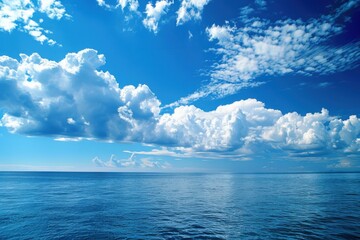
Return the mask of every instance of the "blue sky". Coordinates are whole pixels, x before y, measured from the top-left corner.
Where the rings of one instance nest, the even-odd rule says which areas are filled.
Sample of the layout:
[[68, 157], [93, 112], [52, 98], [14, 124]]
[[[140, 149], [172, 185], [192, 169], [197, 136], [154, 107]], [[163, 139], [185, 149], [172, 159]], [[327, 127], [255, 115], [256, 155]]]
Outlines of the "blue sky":
[[162, 0], [158, 1], [114, 0], [69, 1], [65, 0], [1, 0], [0, 8], [0, 170], [109, 171], [187, 171], [283, 172], [306, 171], [358, 171], [360, 167], [360, 97], [359, 93], [360, 53], [360, 1], [279, 1], [262, 0], [234, 1], [204, 0]]

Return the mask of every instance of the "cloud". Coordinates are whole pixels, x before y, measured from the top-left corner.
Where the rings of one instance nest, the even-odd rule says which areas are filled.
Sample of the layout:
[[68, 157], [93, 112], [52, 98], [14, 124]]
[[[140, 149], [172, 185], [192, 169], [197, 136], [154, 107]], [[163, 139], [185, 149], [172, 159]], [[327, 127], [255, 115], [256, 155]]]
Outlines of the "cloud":
[[33, 37], [34, 39], [42, 44], [45, 43], [51, 45], [55, 45], [56, 41], [47, 36], [52, 33], [39, 25], [43, 20], [36, 21], [34, 18], [34, 14], [39, 13], [45, 14], [48, 18], [53, 19], [59, 20], [64, 17], [69, 19], [70, 15], [66, 14], [66, 10], [60, 1], [56, 0], [44, 0], [34, 1], [28, 0], [24, 1], [18, 0], [5, 0], [0, 3], [0, 30], [10, 32], [16, 29], [27, 33]]
[[141, 166], [143, 168], [154, 168], [163, 169], [167, 169], [171, 167], [171, 165], [167, 163], [164, 163], [164, 164], [158, 161], [154, 161], [148, 158], [145, 158], [141, 159], [140, 167]]
[[166, 14], [168, 10], [169, 6], [173, 4], [173, 1], [164, 0], [160, 0], [155, 3], [154, 7], [150, 1], [146, 6], [146, 10], [145, 11], [146, 17], [143, 21], [144, 26], [149, 30], [154, 32], [156, 34], [158, 30], [158, 23], [162, 15]]
[[66, 11], [60, 1], [56, 0], [39, 0], [39, 11], [46, 14], [49, 18], [54, 19], [58, 19], [58, 20], [65, 16], [69, 17], [70, 16], [66, 14]]
[[266, 6], [266, 1], [264, 0], [255, 0], [255, 4], [262, 8], [265, 8]]
[[181, 5], [178, 11], [177, 12], [177, 18], [176, 25], [181, 25], [193, 19], [198, 20], [200, 20], [203, 9], [210, 1], [211, 0], [182, 0]]
[[194, 159], [225, 159], [235, 161], [244, 161], [251, 160], [251, 158], [245, 155], [233, 155], [235, 154], [230, 152], [227, 154], [226, 152], [212, 151], [205, 151], [201, 152], [195, 151], [194, 150], [190, 148], [178, 147], [163, 147], [159, 148], [161, 149], [155, 148], [149, 151], [125, 151], [123, 152], [132, 153], [137, 155], [152, 156], [165, 156], [174, 158], [179, 159], [189, 158]]
[[263, 84], [257, 77], [264, 76], [282, 76], [288, 74], [298, 74], [307, 76], [316, 75], [327, 75], [351, 69], [359, 65], [360, 59], [360, 42], [352, 42], [339, 46], [332, 45], [329, 40], [333, 37], [341, 34], [344, 30], [344, 25], [338, 23], [342, 20], [347, 11], [359, 5], [359, 1], [355, 0], [346, 3], [341, 6], [331, 15], [324, 15], [317, 19], [311, 19], [307, 21], [288, 19], [272, 22], [268, 20], [248, 17], [244, 19], [240, 27], [227, 22], [223, 25], [214, 24], [206, 29], [210, 42], [216, 43], [216, 47], [212, 50], [220, 59], [212, 66], [208, 74], [210, 81], [197, 91], [168, 106], [172, 107], [190, 103], [204, 97], [210, 96], [218, 98], [233, 94], [244, 88], [255, 87]]
[[[105, 64], [105, 57], [92, 49], [85, 49], [76, 53], [68, 53], [63, 60], [56, 62], [43, 58], [37, 53], [30, 55], [21, 54], [19, 60], [6, 56], [0, 56], [0, 107], [3, 113], [0, 124], [11, 132], [31, 136], [48, 136], [62, 141], [86, 139], [115, 142], [136, 142], [163, 147], [149, 152], [133, 152], [140, 155], [159, 156], [213, 158], [224, 158], [236, 160], [245, 160], [268, 157], [303, 159], [319, 158], [330, 159], [348, 159], [360, 157], [360, 119], [354, 115], [344, 120], [335, 116], [331, 116], [325, 108], [318, 113], [309, 113], [303, 116], [295, 112], [283, 114], [280, 110], [266, 108], [264, 103], [253, 99], [237, 101], [227, 105], [222, 105], [211, 111], [206, 111], [191, 105], [177, 107], [170, 113], [160, 113], [161, 103], [147, 85], [120, 87], [114, 76], [98, 69]], [[118, 163], [114, 158], [108, 165], [131, 165], [132, 161]], [[151, 164], [145, 161], [144, 165]]]
[[121, 8], [123, 12], [126, 8], [131, 12], [139, 13], [138, 12], [139, 4], [138, 0], [117, 0], [117, 4], [115, 5], [107, 4], [105, 0], [97, 0], [98, 5], [105, 8], [109, 10], [114, 10], [120, 8]]
[[161, 116], [158, 125], [160, 136], [167, 137], [171, 141], [182, 147], [191, 148], [199, 152], [206, 151], [228, 151], [232, 149], [238, 148], [244, 144], [244, 138], [248, 135], [250, 126], [254, 124], [269, 124], [273, 122], [276, 117], [280, 115], [279, 111], [264, 108], [262, 103], [250, 99], [246, 101], [239, 101], [229, 105], [219, 106], [215, 111], [205, 112], [194, 106], [181, 106], [175, 109], [173, 114], [165, 114]]
[[127, 31], [131, 32], [134, 31], [133, 27], [138, 21], [142, 15], [140, 11], [138, 10], [139, 8], [139, 4], [138, 0], [116, 0], [114, 4], [108, 4], [106, 0], [97, 0], [98, 5], [103, 8], [110, 11], [114, 11], [120, 9], [122, 10], [124, 20], [124, 24], [122, 28], [123, 31]]
[[122, 6], [121, 7], [123, 11], [125, 7], [128, 7], [130, 11], [137, 12], [139, 5], [138, 1], [136, 0], [118, 0], [118, 6]]
[[322, 82], [318, 84], [317, 87], [321, 88], [325, 88], [331, 85], [331, 83], [329, 82]]
[[97, 0], [98, 5], [105, 8], [111, 10], [109, 9], [116, 8], [111, 5], [106, 3], [105, 0]]
[[133, 152], [130, 157], [127, 159], [117, 159], [115, 155], [113, 154], [108, 161], [104, 161], [99, 158], [100, 157], [96, 157], [92, 160], [98, 167], [113, 168], [135, 168], [154, 169], [166, 169], [172, 167], [167, 162], [161, 163], [163, 162], [153, 160], [149, 158], [142, 158], [138, 160], [135, 159], [135, 155]]
[[132, 155], [127, 159], [120, 159], [122, 160], [116, 159], [116, 157], [113, 153], [108, 161], [104, 161], [99, 158], [100, 157], [95, 157], [92, 161], [99, 167], [115, 168], [116, 167], [134, 167], [136, 163], [135, 162], [134, 158], [134, 154], [130, 154]]
[[351, 161], [347, 159], [343, 159], [337, 162], [338, 163], [328, 165], [327, 167], [329, 168], [342, 169], [351, 168], [355, 167]]
[[[168, 12], [169, 8], [174, 2], [173, 0], [157, 0], [154, 5], [151, 1], [147, 3], [145, 9], [145, 17], [142, 22], [145, 27], [150, 31], [152, 31], [156, 34], [158, 31], [158, 25], [160, 18]], [[191, 20], [200, 20], [203, 9], [211, 0], [182, 0], [180, 7], [177, 12], [177, 16], [176, 25], [178, 26], [183, 24]], [[116, 5], [109, 4], [104, 0], [97, 0], [98, 5], [108, 10], [115, 10], [119, 8], [123, 10], [128, 9], [130, 13], [136, 13], [139, 17], [142, 14], [138, 11], [139, 5], [138, 0], [118, 0]], [[129, 15], [125, 18], [130, 19], [134, 16]]]
[[170, 147], [150, 151], [132, 152], [140, 155], [180, 157], [185, 158], [198, 158], [244, 160], [263, 158], [281, 158], [302, 160], [325, 159], [337, 159], [346, 156], [350, 158], [357, 158], [360, 153], [360, 119], [355, 116], [350, 116], [346, 121], [330, 115], [326, 109], [318, 113], [309, 113], [303, 116], [295, 112], [283, 114], [278, 110], [267, 109], [263, 103], [253, 99], [248, 99], [217, 107], [215, 111], [206, 112], [193, 106], [182, 106], [175, 109], [173, 114], [166, 114], [162, 115], [157, 126], [156, 132]]
[[193, 33], [192, 35], [191, 31], [188, 31], [188, 39], [192, 39], [193, 37]]
[[86, 49], [76, 53], [69, 53], [62, 61], [56, 62], [45, 59], [36, 53], [29, 56], [21, 54], [21, 62], [6, 56], [0, 57], [0, 84], [2, 91], [0, 95], [0, 106], [6, 110], [1, 123], [11, 131], [27, 135], [42, 135], [53, 136], [57, 138], [66, 137], [100, 139], [107, 141], [132, 140], [138, 136], [140, 141], [145, 137], [142, 131], [147, 124], [152, 124], [159, 113], [159, 107], [160, 103], [146, 85], [132, 86], [126, 86], [120, 89], [114, 77], [108, 72], [99, 71], [96, 69], [105, 64], [105, 59], [103, 55], [98, 55], [95, 50]]
[[295, 157], [332, 156], [345, 154], [359, 154], [360, 146], [360, 121], [355, 115], [344, 121], [330, 116], [327, 110], [323, 109], [320, 113], [308, 114], [302, 116], [295, 112], [283, 115], [280, 111], [265, 108], [264, 104], [254, 99], [249, 99], [218, 107], [215, 111], [205, 112], [193, 106], [182, 106], [175, 109], [173, 114], [164, 114], [160, 119], [158, 126], [165, 131], [172, 141], [190, 151], [197, 152], [221, 152], [235, 156], [261, 156], [268, 153], [273, 154], [279, 154], [279, 156]]

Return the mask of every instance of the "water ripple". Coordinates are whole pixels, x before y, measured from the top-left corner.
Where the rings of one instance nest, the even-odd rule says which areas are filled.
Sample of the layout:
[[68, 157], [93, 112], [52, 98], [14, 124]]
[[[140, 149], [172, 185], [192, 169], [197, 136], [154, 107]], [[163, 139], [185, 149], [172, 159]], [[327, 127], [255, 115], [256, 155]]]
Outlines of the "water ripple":
[[360, 174], [145, 174], [111, 173], [14, 173], [1, 172], [0, 177], [0, 239], [167, 239], [360, 239]]

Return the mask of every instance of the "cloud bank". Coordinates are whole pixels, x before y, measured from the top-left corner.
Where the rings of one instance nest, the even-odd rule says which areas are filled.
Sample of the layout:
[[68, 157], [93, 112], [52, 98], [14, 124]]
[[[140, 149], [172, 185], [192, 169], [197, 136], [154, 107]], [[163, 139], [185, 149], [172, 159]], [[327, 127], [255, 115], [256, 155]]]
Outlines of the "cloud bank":
[[92, 49], [85, 49], [76, 53], [68, 53], [63, 60], [57, 62], [46, 59], [35, 53], [29, 56], [21, 53], [19, 60], [6, 56], [0, 56], [0, 108], [3, 113], [0, 124], [11, 132], [31, 136], [46, 136], [64, 140], [69, 139], [75, 140], [86, 139], [117, 142], [138, 142], [165, 147], [149, 154], [162, 155], [222, 158], [244, 160], [267, 156], [274, 157], [307, 158], [317, 157], [337, 159], [358, 157], [360, 153], [360, 119], [355, 115], [345, 119], [330, 115], [325, 108], [318, 113], [309, 113], [303, 116], [295, 112], [284, 114], [278, 110], [266, 108], [265, 104], [255, 99], [248, 99], [221, 106], [212, 111], [204, 111], [192, 105], [176, 107], [172, 113], [161, 114], [160, 109], [161, 103], [147, 85], [120, 87], [114, 76], [98, 69], [105, 64], [105, 57]]
[[168, 107], [178, 106], [182, 104], [188, 104], [201, 98], [209, 96], [219, 98], [236, 93], [241, 89], [258, 86], [263, 83], [256, 79], [261, 76], [282, 76], [287, 74], [316, 75], [326, 75], [351, 69], [359, 65], [360, 61], [360, 42], [352, 42], [339, 46], [332, 46], [329, 41], [332, 37], [339, 35], [344, 31], [345, 25], [338, 23], [342, 21], [345, 13], [359, 5], [359, 0], [352, 0], [343, 4], [330, 15], [324, 15], [317, 19], [311, 19], [306, 21], [299, 19], [295, 20], [289, 19], [272, 22], [265, 19], [247, 17], [242, 19], [240, 28], [227, 22], [222, 26], [214, 24], [206, 29], [210, 41], [216, 43], [216, 47], [212, 50], [220, 59], [211, 67], [209, 75], [210, 82], [194, 93], [189, 95], [170, 105]]
[[43, 28], [40, 23], [42, 23], [44, 19], [36, 19], [34, 16], [35, 14], [40, 13], [51, 19], [59, 20], [65, 17], [68, 18], [70, 17], [66, 12], [65, 8], [60, 1], [56, 0], [41, 0], [37, 1], [25, 0], [27, 1], [19, 0], [4, 0], [0, 2], [0, 30], [10, 32], [16, 29], [20, 31], [25, 32], [32, 36], [34, 39], [42, 44], [45, 43], [49, 45], [55, 45], [56, 41], [47, 36], [52, 32]]

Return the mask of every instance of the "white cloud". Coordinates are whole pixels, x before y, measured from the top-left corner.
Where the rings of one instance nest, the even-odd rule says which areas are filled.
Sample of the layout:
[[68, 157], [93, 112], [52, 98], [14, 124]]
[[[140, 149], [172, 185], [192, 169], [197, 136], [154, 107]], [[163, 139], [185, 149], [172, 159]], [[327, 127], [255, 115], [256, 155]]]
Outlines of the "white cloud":
[[266, 1], [264, 0], [255, 0], [255, 5], [256, 3], [259, 7], [264, 8], [266, 7]]
[[125, 7], [128, 7], [130, 11], [137, 12], [139, 5], [138, 1], [136, 0], [118, 0], [118, 5], [116, 6], [121, 6], [121, 7], [123, 11]]
[[68, 118], [67, 121], [68, 124], [72, 125], [76, 124], [76, 121], [72, 118]]
[[170, 5], [174, 4], [173, 3], [172, 1], [164, 0], [160, 0], [155, 3], [154, 7], [150, 1], [146, 6], [146, 10], [145, 11], [146, 17], [143, 21], [144, 26], [149, 30], [154, 32], [156, 34], [158, 30], [158, 23], [162, 15], [166, 14]]
[[120, 8], [121, 8], [123, 12], [126, 8], [131, 12], [139, 13], [138, 12], [139, 4], [138, 0], [117, 0], [117, 4], [115, 5], [108, 4], [105, 0], [97, 0], [98, 5], [105, 8], [109, 10], [114, 10]]
[[[156, 33], [158, 30], [158, 24], [161, 17], [167, 13], [169, 8], [174, 2], [173, 0], [157, 0], [154, 5], [151, 1], [146, 4], [145, 11], [146, 16], [142, 21], [144, 25], [147, 29]], [[176, 25], [181, 25], [191, 20], [200, 20], [204, 8], [211, 0], [182, 0], [180, 7], [177, 12], [177, 16]], [[126, 8], [130, 13], [136, 13], [139, 17], [142, 14], [138, 11], [139, 7], [139, 3], [138, 0], [117, 0], [117, 5], [108, 4], [106, 0], [97, 0], [98, 5], [108, 10], [115, 10], [121, 8], [124, 12]], [[130, 19], [134, 16], [130, 14], [125, 19]]]
[[354, 167], [353, 163], [349, 160], [347, 159], [343, 159], [337, 162], [338, 163], [328, 165], [327, 167], [330, 168], [343, 169], [350, 168]]
[[9, 0], [4, 0], [4, 1], [0, 3], [0, 26], [2, 30], [9, 31], [9, 32], [16, 28], [18, 25], [17, 21], [27, 22], [32, 17], [34, 12], [35, 12], [34, 6], [31, 1], [27, 1], [13, 0], [15, 1]]
[[114, 11], [120, 9], [122, 9], [121, 10], [123, 14], [124, 24], [121, 31], [130, 32], [134, 31], [133, 24], [137, 24], [136, 23], [142, 15], [140, 11], [138, 10], [139, 8], [139, 4], [138, 0], [116, 0], [116, 3], [112, 4], [106, 3], [109, 1], [103, 0], [97, 0], [98, 5], [103, 8], [110, 11]]
[[346, 157], [358, 159], [360, 152], [360, 119], [355, 116], [351, 116], [345, 120], [330, 115], [325, 108], [319, 113], [309, 113], [303, 116], [295, 112], [284, 114], [277, 110], [265, 108], [264, 104], [254, 99], [247, 99], [223, 106], [219, 106], [215, 111], [206, 112], [193, 106], [183, 106], [176, 108], [172, 114], [163, 114], [160, 118], [155, 132], [159, 138], [156, 142], [161, 145], [161, 140], [171, 147], [144, 152], [133, 152], [139, 155], [180, 157], [185, 158], [210, 158], [240, 160], [246, 160], [258, 158], [263, 158], [310, 159], [336, 159]]
[[274, 119], [282, 113], [271, 109], [265, 109], [263, 104], [253, 99], [243, 101], [239, 101], [229, 105], [223, 106], [219, 106], [216, 110], [209, 112], [205, 112], [193, 106], [181, 106], [175, 109], [173, 114], [165, 114], [161, 116], [157, 128], [160, 138], [169, 138], [169, 142], [173, 142], [182, 147], [190, 147], [197, 151], [228, 151], [229, 149], [238, 148], [244, 144], [244, 138], [248, 135], [249, 129], [252, 125], [265, 125], [273, 123]]
[[16, 29], [26, 32], [30, 35], [36, 40], [43, 44], [44, 43], [51, 45], [57, 44], [55, 40], [49, 38], [48, 36], [51, 32], [45, 29], [38, 24], [42, 23], [43, 19], [41, 19], [37, 22], [34, 18], [34, 14], [38, 12], [46, 15], [48, 18], [60, 20], [64, 17], [70, 17], [66, 12], [64, 7], [60, 1], [54, 0], [41, 0], [37, 1], [25, 0], [26, 1], [18, 0], [5, 0], [0, 3], [0, 30], [10, 32]]
[[188, 39], [192, 39], [193, 37], [193, 33], [192, 35], [191, 31], [188, 31]]
[[105, 0], [97, 0], [98, 5], [105, 8], [110, 9], [112, 8], [112, 6], [106, 3]]
[[321, 88], [325, 88], [331, 85], [331, 83], [329, 82], [322, 82], [318, 84], [317, 87]]
[[181, 5], [178, 11], [177, 12], [177, 20], [176, 25], [181, 25], [188, 21], [192, 20], [193, 19], [197, 20], [201, 19], [201, 15], [204, 7], [211, 1], [209, 0], [182, 0]]
[[7, 110], [2, 119], [3, 125], [7, 127], [13, 132], [21, 133], [27, 135], [45, 135], [57, 137], [78, 137], [116, 141], [121, 140], [134, 140], [138, 137], [140, 141], [146, 137], [142, 130], [148, 124], [152, 125], [159, 112], [160, 103], [146, 85], [128, 86], [121, 89], [111, 73], [95, 70], [106, 63], [103, 55], [98, 55], [95, 50], [86, 49], [76, 53], [70, 53], [59, 63], [42, 58], [36, 53], [29, 56], [21, 54], [21, 62], [6, 56], [0, 57], [0, 83], [2, 91], [0, 99], [1, 106]]
[[275, 152], [279, 151], [284, 155], [293, 157], [308, 156], [321, 156], [329, 154], [340, 154], [344, 151], [351, 154], [360, 152], [360, 121], [356, 116], [352, 116], [347, 120], [343, 121], [335, 117], [329, 116], [328, 111], [323, 109], [321, 113], [309, 114], [302, 116], [295, 112], [283, 115], [280, 111], [265, 108], [263, 103], [253, 99], [249, 99], [218, 107], [215, 111], [205, 112], [193, 106], [182, 106], [175, 109], [173, 114], [164, 114], [159, 121], [158, 127], [166, 132], [165, 136], [170, 137], [169, 141], [195, 152], [206, 152], [210, 151], [217, 152], [233, 152], [233, 155], [248, 156], [254, 155], [264, 152]]
[[344, 4], [337, 9], [333, 15], [324, 15], [317, 19], [311, 19], [307, 21], [288, 19], [273, 22], [257, 18], [246, 18], [240, 28], [227, 22], [222, 26], [214, 24], [206, 29], [210, 41], [216, 43], [216, 48], [212, 49], [221, 59], [213, 65], [209, 72], [210, 82], [195, 92], [168, 106], [177, 106], [183, 104], [188, 104], [200, 98], [211, 96], [217, 98], [232, 94], [244, 88], [257, 86], [263, 84], [256, 79], [261, 76], [282, 76], [290, 73], [305, 75], [325, 75], [347, 70], [358, 66], [360, 61], [360, 42], [352, 42], [339, 46], [332, 46], [328, 40], [343, 32], [344, 26], [337, 23], [348, 10], [359, 5], [359, 1], [354, 0]]
[[[63, 141], [71, 139], [76, 140], [86, 139], [116, 142], [128, 141], [163, 146], [162, 149], [149, 152], [133, 152], [136, 154], [154, 156], [164, 155], [175, 157], [222, 158], [237, 160], [247, 160], [260, 157], [310, 158], [315, 157], [338, 159], [350, 159], [360, 156], [360, 120], [356, 115], [344, 120], [338, 117], [332, 116], [324, 109], [319, 113], [301, 115], [295, 112], [284, 114], [278, 110], [266, 108], [264, 103], [253, 99], [244, 100], [221, 106], [212, 111], [204, 111], [194, 106], [182, 106], [175, 108], [172, 113], [161, 114], [160, 109], [161, 103], [147, 85], [120, 87], [114, 76], [107, 72], [96, 70], [105, 64], [105, 57], [90, 48], [76, 53], [70, 53], [62, 60], [57, 62], [46, 59], [35, 53], [29, 56], [21, 54], [21, 61], [5, 56], [0, 56], [0, 107], [3, 112], [0, 124], [11, 132], [31, 136], [49, 136]], [[118, 162], [114, 157], [104, 165], [132, 165], [132, 159]], [[139, 165], [149, 166], [157, 163], [144, 161]]]
[[167, 169], [171, 167], [171, 165], [165, 162], [166, 163], [162, 163], [158, 161], [155, 161], [149, 158], [145, 158], [141, 159], [141, 161], [140, 166], [143, 168], [154, 168], [163, 169]]
[[127, 159], [117, 159], [115, 155], [113, 153], [108, 161], [104, 161], [99, 158], [100, 157], [95, 157], [92, 161], [99, 167], [115, 168], [116, 167], [134, 167], [136, 163], [134, 159], [135, 154], [131, 154], [131, 156]]
[[39, 11], [45, 13], [49, 18], [54, 19], [60, 19], [64, 16], [70, 17], [66, 13], [66, 11], [60, 1], [56, 0], [39, 0]]
[[100, 157], [96, 157], [92, 160], [98, 167], [113, 168], [128, 168], [137, 169], [141, 168], [146, 169], [166, 169], [171, 167], [171, 165], [166, 162], [162, 162], [150, 159], [151, 158], [142, 158], [138, 160], [135, 159], [135, 155], [133, 152], [130, 157], [127, 159], [117, 159], [115, 155], [113, 154], [108, 161], [104, 161], [99, 158]]

